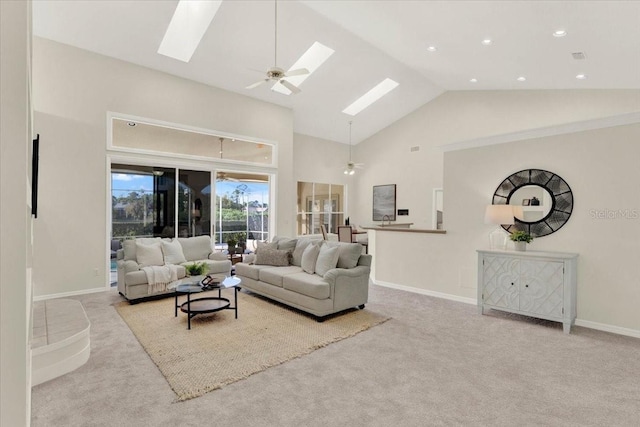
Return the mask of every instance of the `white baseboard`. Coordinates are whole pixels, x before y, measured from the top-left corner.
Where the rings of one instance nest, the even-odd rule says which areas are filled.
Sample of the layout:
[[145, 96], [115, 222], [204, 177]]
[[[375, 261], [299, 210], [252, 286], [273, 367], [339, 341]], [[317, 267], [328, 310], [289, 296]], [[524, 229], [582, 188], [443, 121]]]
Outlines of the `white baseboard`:
[[33, 299], [33, 301], [40, 301], [58, 298], [68, 297], [94, 293], [104, 292], [111, 288], [103, 287], [98, 288], [86, 289], [84, 290], [67, 292], [55, 294], [36, 296]]
[[374, 284], [386, 287], [420, 294], [464, 303], [475, 305], [477, 305], [477, 300], [473, 298], [462, 297], [460, 296], [449, 294], [413, 287], [377, 280], [373, 281]]
[[[371, 281], [375, 284], [381, 286], [419, 294], [465, 303], [475, 305], [477, 305], [477, 300], [474, 298], [469, 298], [433, 291], [383, 281], [373, 280]], [[640, 331], [628, 328], [594, 322], [577, 318], [574, 325], [583, 327], [612, 333], [636, 338], [640, 338]]]
[[592, 329], [598, 330], [631, 337], [640, 338], [640, 331], [632, 329], [617, 326], [584, 320], [580, 319], [576, 319], [575, 325]]

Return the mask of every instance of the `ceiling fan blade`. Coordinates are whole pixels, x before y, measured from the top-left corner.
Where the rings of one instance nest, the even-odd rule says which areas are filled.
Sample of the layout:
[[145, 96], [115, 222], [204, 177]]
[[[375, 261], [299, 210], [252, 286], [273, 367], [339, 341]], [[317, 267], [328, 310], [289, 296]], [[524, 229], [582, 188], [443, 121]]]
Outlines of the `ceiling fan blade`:
[[288, 77], [295, 76], [308, 74], [310, 73], [308, 69], [304, 68], [294, 70], [288, 71], [286, 73], [287, 78]]
[[265, 78], [246, 87], [246, 89], [252, 89], [257, 87], [270, 80], [267, 78]]
[[288, 89], [294, 94], [300, 93], [301, 91], [299, 88], [287, 81], [283, 79], [282, 78], [279, 82], [285, 87]]

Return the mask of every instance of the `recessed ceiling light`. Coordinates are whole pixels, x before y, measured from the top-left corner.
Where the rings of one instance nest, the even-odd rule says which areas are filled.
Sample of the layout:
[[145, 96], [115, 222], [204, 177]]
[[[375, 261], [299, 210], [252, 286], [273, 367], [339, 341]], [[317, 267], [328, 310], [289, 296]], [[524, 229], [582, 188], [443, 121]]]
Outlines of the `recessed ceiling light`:
[[397, 87], [399, 84], [391, 79], [387, 78], [381, 82], [366, 93], [342, 111], [344, 113], [353, 116], [357, 115], [360, 112]]
[[[296, 86], [299, 86], [305, 80], [327, 60], [335, 51], [332, 49], [316, 41], [312, 45], [292, 66], [288, 71], [306, 68], [310, 73], [302, 75], [287, 77], [287, 81]], [[277, 82], [271, 89], [286, 95], [293, 93], [279, 82]]]
[[488, 38], [484, 38], [486, 39], [483, 39], [481, 43], [482, 43], [482, 44], [487, 46], [492, 44], [492, 40]]
[[437, 47], [435, 46], [428, 46], [426, 51], [433, 52], [437, 51]]
[[134, 122], [127, 122], [127, 125], [131, 127], [135, 127], [137, 124]]
[[526, 77], [522, 76], [521, 76], [517, 78], [517, 81], [522, 82], [526, 81]]
[[157, 52], [160, 54], [185, 62], [189, 62], [206, 31], [220, 7], [222, 0], [206, 1], [193, 1], [181, 0], [178, 4]]
[[578, 74], [577, 76], [576, 74], [576, 79], [582, 80], [587, 79], [587, 75], [585, 74]]
[[469, 81], [472, 83], [476, 83], [479, 81], [475, 78], [471, 78]]
[[553, 36], [558, 38], [566, 36], [567, 34], [566, 30], [560, 29], [555, 31], [554, 30]]

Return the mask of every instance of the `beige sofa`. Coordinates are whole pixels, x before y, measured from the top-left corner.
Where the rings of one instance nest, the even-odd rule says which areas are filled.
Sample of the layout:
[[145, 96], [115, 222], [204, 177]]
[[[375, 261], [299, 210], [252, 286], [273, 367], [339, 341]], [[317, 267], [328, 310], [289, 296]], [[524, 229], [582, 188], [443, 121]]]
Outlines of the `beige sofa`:
[[[272, 266], [260, 259], [263, 249], [259, 247], [255, 257], [247, 257], [244, 262], [235, 264], [236, 276], [242, 279], [242, 288], [314, 315], [321, 321], [323, 317], [354, 307], [363, 308], [368, 301], [368, 293], [371, 259], [370, 255], [362, 254], [362, 245], [355, 243], [328, 242], [314, 239], [276, 239], [271, 243], [270, 252], [276, 247], [278, 252], [288, 251], [291, 255], [289, 264], [274, 262]], [[318, 255], [315, 266], [311, 267], [309, 260], [304, 258], [307, 248], [312, 245], [325, 248], [324, 252], [338, 252], [335, 263], [331, 265], [332, 259], [327, 263], [327, 256]], [[324, 266], [318, 266], [322, 262]]]
[[154, 238], [141, 238], [123, 241], [122, 248], [117, 251], [117, 284], [118, 292], [131, 302], [138, 302], [142, 299], [171, 293], [166, 287], [154, 287], [149, 285], [146, 272], [142, 268], [146, 266], [176, 265], [176, 278], [180, 279], [186, 276], [185, 266], [197, 262], [204, 262], [207, 266], [207, 273], [224, 275], [229, 276], [231, 271], [231, 263], [226, 254], [213, 252], [210, 236], [199, 236], [189, 238], [166, 239]]

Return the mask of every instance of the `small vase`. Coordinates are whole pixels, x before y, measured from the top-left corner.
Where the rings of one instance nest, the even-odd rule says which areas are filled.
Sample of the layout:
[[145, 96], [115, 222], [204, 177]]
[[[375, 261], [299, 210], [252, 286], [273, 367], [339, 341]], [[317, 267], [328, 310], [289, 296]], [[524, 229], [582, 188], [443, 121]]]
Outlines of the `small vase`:
[[527, 242], [522, 241], [518, 241], [514, 242], [515, 251], [526, 251], [526, 248]]

